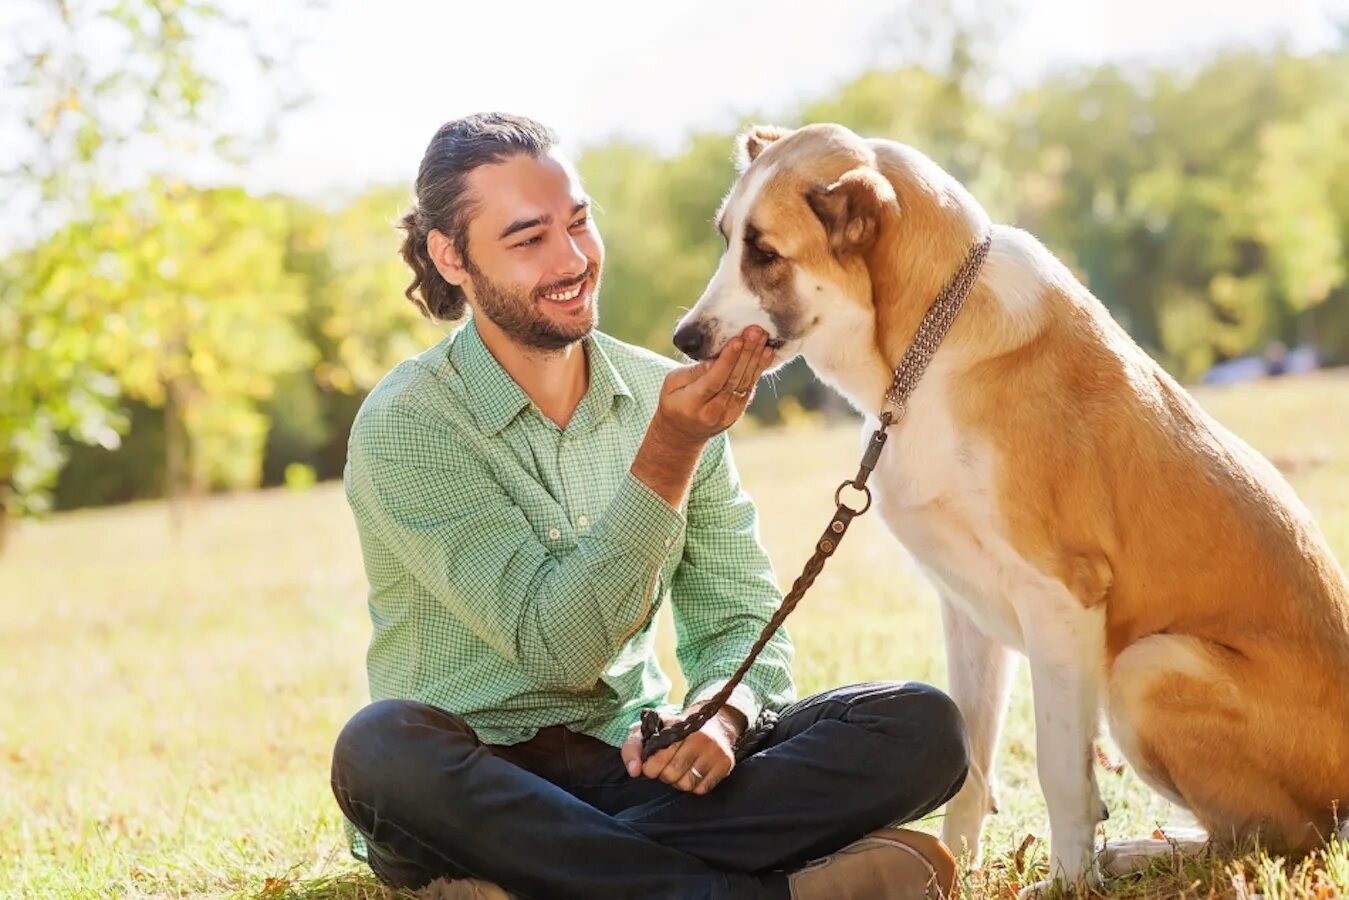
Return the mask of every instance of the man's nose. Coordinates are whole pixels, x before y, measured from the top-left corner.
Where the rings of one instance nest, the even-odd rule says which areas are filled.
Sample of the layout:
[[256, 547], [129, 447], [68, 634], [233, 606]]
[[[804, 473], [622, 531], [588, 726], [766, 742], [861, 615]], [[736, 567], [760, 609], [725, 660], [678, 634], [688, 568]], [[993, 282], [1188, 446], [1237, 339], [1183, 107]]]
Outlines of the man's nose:
[[673, 338], [673, 343], [681, 352], [694, 359], [703, 359], [708, 354], [710, 346], [710, 330], [700, 321], [695, 320], [686, 323], [678, 328]]
[[568, 234], [562, 243], [562, 247], [554, 264], [554, 271], [562, 278], [575, 278], [585, 273], [589, 267], [590, 261], [588, 257], [572, 236]]

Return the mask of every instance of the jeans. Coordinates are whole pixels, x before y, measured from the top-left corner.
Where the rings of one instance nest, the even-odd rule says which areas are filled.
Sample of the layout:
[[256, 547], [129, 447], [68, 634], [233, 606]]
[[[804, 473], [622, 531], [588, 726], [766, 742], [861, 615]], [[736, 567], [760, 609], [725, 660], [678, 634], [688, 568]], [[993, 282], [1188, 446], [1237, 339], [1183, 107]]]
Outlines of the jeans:
[[507, 746], [483, 744], [463, 719], [438, 708], [411, 700], [381, 700], [359, 711], [340, 733], [333, 756], [332, 786], [340, 808], [367, 841], [369, 866], [383, 882], [416, 888], [440, 876], [483, 878], [525, 898], [789, 898], [786, 873], [887, 824], [911, 821], [939, 807], [957, 792], [967, 772], [967, 741], [959, 712], [946, 694], [921, 683], [882, 683], [849, 686], [811, 696], [785, 709], [773, 725], [746, 736], [746, 750], [729, 776], [705, 796], [684, 793], [655, 779], [628, 776], [616, 747], [558, 726], [543, 729], [525, 743]]

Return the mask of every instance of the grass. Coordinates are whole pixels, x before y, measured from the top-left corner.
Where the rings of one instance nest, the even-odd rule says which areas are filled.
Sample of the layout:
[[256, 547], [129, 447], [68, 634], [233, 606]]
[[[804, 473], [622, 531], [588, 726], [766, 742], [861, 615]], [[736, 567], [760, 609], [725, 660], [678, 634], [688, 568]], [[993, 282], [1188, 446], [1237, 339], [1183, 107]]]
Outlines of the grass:
[[[208, 499], [189, 510], [189, 527], [175, 539], [159, 503], [67, 514], [43, 523], [23, 523], [0, 562], [0, 896], [30, 897], [193, 896], [364, 898], [385, 894], [347, 854], [327, 782], [330, 745], [345, 719], [367, 699], [362, 656], [369, 630], [358, 544], [338, 485], [324, 485], [304, 493], [272, 491]], [[873, 514], [860, 521], [791, 622], [802, 692], [869, 678], [909, 678], [945, 683], [936, 596]], [[1320, 520], [1342, 562], [1349, 556], [1349, 377], [1326, 374], [1200, 394], [1208, 409], [1281, 465]], [[779, 432], [742, 430], [735, 439], [741, 474], [762, 508], [762, 534], [784, 583], [794, 577], [829, 514], [832, 488], [855, 467], [858, 437], [852, 426]], [[1339, 845], [1302, 862], [1271, 861], [1256, 849], [1235, 859], [1161, 860], [1145, 873], [1107, 882], [1106, 897], [1327, 898], [1349, 896], [1349, 850]], [[964, 877], [968, 897], [1003, 897], [1043, 875], [1048, 824], [1035, 780], [1028, 680], [1022, 665], [998, 763], [1004, 807], [985, 832], [986, 865]], [[1102, 789], [1111, 811], [1106, 837], [1146, 836], [1172, 813], [1131, 774], [1101, 772]], [[668, 627], [663, 655], [674, 669]]]

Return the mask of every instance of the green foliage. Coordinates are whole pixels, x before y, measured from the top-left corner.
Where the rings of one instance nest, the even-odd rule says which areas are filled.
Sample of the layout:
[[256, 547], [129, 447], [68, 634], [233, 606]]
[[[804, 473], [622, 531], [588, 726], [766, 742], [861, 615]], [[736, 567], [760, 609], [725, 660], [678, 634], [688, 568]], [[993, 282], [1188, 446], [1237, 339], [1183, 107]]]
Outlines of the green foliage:
[[712, 222], [719, 200], [734, 178], [730, 135], [695, 135], [686, 151], [673, 159], [663, 159], [641, 146], [619, 143], [584, 151], [577, 164], [587, 191], [596, 202], [595, 221], [606, 241], [606, 260], [601, 298], [601, 327], [618, 337], [666, 353], [674, 352], [669, 340], [678, 317], [697, 301], [719, 258], [723, 243]]
[[284, 479], [287, 487], [293, 491], [305, 491], [317, 485], [317, 475], [313, 467], [300, 463], [289, 463], [285, 469]]
[[[64, 458], [75, 465], [58, 495], [62, 506], [157, 495], [178, 482], [201, 488], [285, 483], [289, 463], [308, 465], [321, 480], [341, 474], [347, 430], [362, 397], [392, 365], [440, 339], [447, 326], [424, 321], [401, 295], [408, 281], [395, 224], [411, 202], [407, 186], [381, 187], [329, 206], [153, 179], [137, 190], [113, 190], [95, 177], [130, 139], [120, 123], [99, 117], [111, 98], [146, 87], [146, 72], [168, 81], [156, 89], [143, 128], [162, 139], [211, 134], [195, 116], [208, 105], [219, 84], [193, 67], [192, 43], [218, 19], [208, 3], [128, 0], [104, 23], [153, 64], [124, 77], [35, 61], [21, 85], [40, 101], [30, 127], [42, 148], [25, 175], [50, 197], [67, 200], [60, 226], [0, 263], [0, 501], [11, 510], [40, 510]], [[1227, 51], [1182, 67], [1142, 69], [1109, 65], [1057, 72], [1006, 100], [988, 102], [993, 19], [964, 20], [946, 0], [915, 0], [891, 22], [893, 60], [765, 121], [787, 125], [826, 120], [919, 147], [964, 181], [997, 219], [1030, 229], [1077, 272], [1141, 344], [1181, 377], [1195, 378], [1217, 361], [1261, 351], [1269, 342], [1312, 343], [1331, 359], [1349, 360], [1349, 94], [1349, 45], [1308, 58], [1279, 49]], [[700, 296], [723, 249], [713, 215], [734, 178], [734, 131], [694, 133], [673, 155], [622, 139], [586, 148], [577, 161], [608, 250], [601, 302], [601, 327], [621, 338], [670, 354], [672, 325]], [[782, 421], [781, 400], [814, 411], [839, 402], [798, 364], [760, 393], [750, 413], [762, 422]], [[115, 463], [76, 445], [116, 447], [127, 427], [126, 408], [134, 410], [134, 432]], [[83, 34], [94, 6], [68, 4], [71, 34]], [[161, 459], [128, 466], [127, 457], [148, 453]], [[162, 409], [166, 422], [149, 424], [149, 408]]]
[[[986, 104], [977, 90], [987, 74], [967, 51], [979, 41], [957, 35], [948, 39], [950, 59], [940, 65], [871, 70], [790, 115], [773, 118], [780, 125], [833, 120], [869, 136], [893, 138], [922, 149], [965, 182], [996, 218], [1027, 227], [1070, 264], [1142, 344], [1182, 377], [1196, 377], [1215, 362], [1260, 350], [1269, 340], [1313, 340], [1332, 358], [1349, 358], [1349, 301], [1345, 260], [1349, 226], [1349, 141], [1349, 51], [1298, 58], [1281, 50], [1225, 52], [1186, 72], [1167, 69], [1132, 71], [1109, 65], [1057, 74], [1001, 105]], [[711, 216], [734, 177], [730, 162], [733, 133], [695, 135], [682, 152], [665, 160], [641, 146], [618, 142], [587, 150], [580, 159], [581, 174], [601, 206], [598, 221], [608, 241], [604, 327], [623, 338], [666, 350], [672, 321], [698, 298], [722, 250]]]
[[[113, 449], [127, 423], [120, 401], [121, 363], [138, 356], [150, 332], [131, 333], [128, 323], [145, 286], [138, 279], [171, 276], [145, 267], [171, 242], [161, 232], [154, 247], [130, 245], [148, 211], [164, 214], [162, 182], [131, 195], [111, 186], [126, 184], [127, 161], [148, 156], [176, 160], [198, 155], [221, 157], [266, 139], [279, 115], [297, 102], [277, 34], [250, 43], [244, 58], [252, 72], [231, 71], [232, 79], [256, 74], [272, 100], [251, 110], [257, 131], [222, 133], [213, 114], [223, 83], [201, 66], [203, 40], [248, 34], [248, 23], [228, 16], [211, 0], [66, 0], [60, 3], [29, 2], [23, 53], [6, 76], [7, 98], [26, 113], [0, 171], [0, 188], [33, 222], [35, 242], [0, 261], [0, 537], [6, 513], [41, 512], [68, 452], [60, 438]], [[232, 413], [219, 406], [196, 415], [196, 432], [218, 434], [239, 424], [256, 435], [266, 424], [250, 420], [240, 401], [265, 389], [256, 387], [228, 400]], [[202, 477], [249, 481], [244, 472], [202, 472]], [[262, 341], [267, 352], [269, 335], [234, 335], [234, 341]], [[229, 466], [247, 467], [247, 458]]]
[[[276, 377], [312, 365], [316, 356], [295, 325], [305, 303], [298, 279], [284, 267], [287, 221], [282, 201], [257, 199], [234, 187], [204, 191], [156, 182], [143, 192], [118, 198], [102, 219], [124, 230], [120, 253], [109, 266], [111, 287], [106, 316], [126, 332], [109, 359], [127, 395], [180, 416], [188, 439], [187, 476], [194, 488], [247, 486], [257, 482], [268, 423], [255, 404], [271, 396]], [[117, 302], [124, 292], [135, 300]]]
[[[1018, 183], [1016, 217], [1086, 276], [1091, 287], [1140, 341], [1182, 376], [1196, 376], [1214, 362], [1257, 350], [1272, 339], [1294, 340], [1313, 334], [1307, 312], [1318, 306], [1345, 306], [1344, 238], [1349, 212], [1338, 176], [1349, 162], [1349, 109], [1341, 86], [1349, 72], [1349, 53], [1342, 51], [1304, 59], [1281, 52], [1234, 51], [1217, 56], [1193, 72], [1162, 70], [1128, 73], [1109, 67], [1052, 78], [1019, 98], [1010, 111], [1021, 132], [1005, 159]], [[1316, 335], [1324, 351], [1344, 357], [1349, 346], [1331, 335]]]
[[403, 234], [394, 227], [412, 202], [407, 190], [375, 188], [333, 213], [295, 200], [287, 203], [288, 227], [285, 242], [285, 267], [299, 278], [307, 300], [299, 321], [302, 332], [320, 353], [311, 375], [321, 389], [349, 394], [369, 391], [395, 362], [416, 354], [445, 335], [445, 326], [425, 321], [403, 295], [410, 274], [398, 254]]

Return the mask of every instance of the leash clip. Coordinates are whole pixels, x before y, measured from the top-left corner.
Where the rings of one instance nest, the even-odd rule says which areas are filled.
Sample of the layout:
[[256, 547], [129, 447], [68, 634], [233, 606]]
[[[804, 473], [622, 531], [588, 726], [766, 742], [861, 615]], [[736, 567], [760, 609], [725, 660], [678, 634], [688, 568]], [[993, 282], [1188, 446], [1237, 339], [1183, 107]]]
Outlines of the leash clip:
[[[850, 483], [855, 488], [859, 490], [866, 490], [866, 482], [877, 464], [883, 448], [888, 438], [886, 431], [889, 423], [883, 420], [882, 424], [871, 436], [861, 461], [857, 475]], [[835, 498], [837, 504], [839, 497], [837, 492]], [[870, 504], [870, 497], [868, 492], [868, 507]]]

